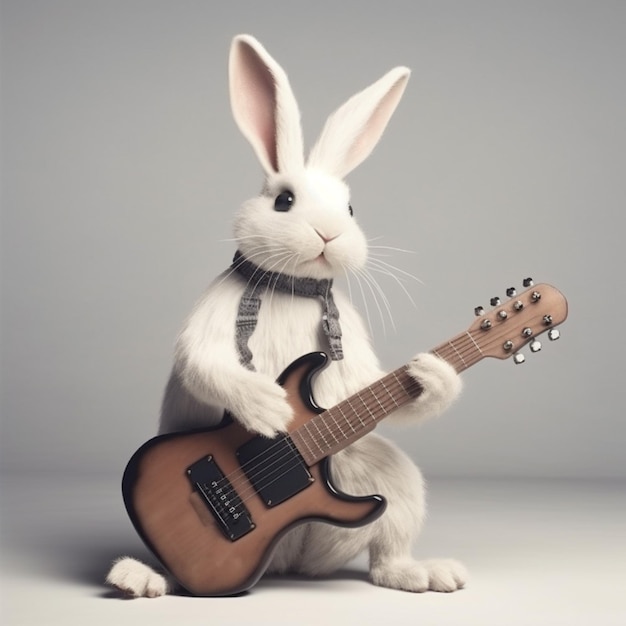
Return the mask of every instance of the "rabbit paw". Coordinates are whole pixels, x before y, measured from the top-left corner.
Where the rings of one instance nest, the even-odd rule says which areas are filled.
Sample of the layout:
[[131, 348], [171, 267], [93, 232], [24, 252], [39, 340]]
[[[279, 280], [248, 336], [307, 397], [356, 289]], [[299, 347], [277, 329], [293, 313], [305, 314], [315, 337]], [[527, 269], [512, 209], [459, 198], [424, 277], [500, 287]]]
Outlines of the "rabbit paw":
[[234, 417], [249, 431], [270, 438], [275, 437], [278, 433], [286, 431], [287, 427], [293, 416], [293, 411], [287, 400], [287, 393], [281, 386], [273, 382], [269, 383], [261, 380], [252, 385], [246, 385], [245, 389], [239, 390], [240, 394], [234, 404]]
[[375, 585], [388, 588], [413, 592], [424, 592], [428, 590], [429, 586], [429, 574], [427, 569], [422, 563], [408, 559], [403, 560], [396, 560], [383, 563], [377, 565], [370, 570], [370, 578]]
[[468, 577], [466, 567], [461, 563], [453, 559], [435, 559], [422, 562], [423, 566], [427, 569], [429, 578], [429, 590], [440, 592], [452, 592], [464, 588]]
[[412, 360], [408, 367], [409, 374], [421, 384], [423, 390], [416, 402], [422, 417], [429, 417], [441, 414], [453, 403], [460, 393], [462, 385], [461, 380], [455, 369], [444, 360], [430, 353], [420, 353]]
[[168, 590], [168, 584], [166, 578], [152, 570], [150, 567], [133, 558], [125, 557], [116, 561], [113, 565], [106, 578], [106, 583], [117, 588], [126, 595], [130, 597], [148, 597], [152, 598], [161, 596], [166, 594]]
[[370, 572], [371, 581], [376, 585], [394, 589], [420, 593], [428, 590], [440, 592], [451, 592], [463, 588], [466, 582], [467, 572], [462, 564], [452, 559], [440, 560], [418, 561], [403, 559], [378, 564]]

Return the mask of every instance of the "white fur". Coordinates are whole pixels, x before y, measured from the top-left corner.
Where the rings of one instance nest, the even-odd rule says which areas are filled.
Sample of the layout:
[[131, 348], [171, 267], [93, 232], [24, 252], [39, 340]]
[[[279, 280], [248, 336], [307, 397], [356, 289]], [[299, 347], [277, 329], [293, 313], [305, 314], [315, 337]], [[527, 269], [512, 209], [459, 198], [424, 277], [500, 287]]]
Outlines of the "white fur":
[[155, 572], [149, 567], [137, 560], [130, 557], [122, 557], [114, 563], [106, 578], [107, 583], [116, 587], [130, 597], [158, 597], [166, 594], [171, 587], [165, 577]]
[[[405, 68], [397, 68], [351, 99], [329, 119], [306, 167], [301, 156], [301, 133], [297, 106], [283, 70], [251, 36], [239, 36], [232, 43], [230, 72], [232, 105], [236, 121], [256, 152], [267, 175], [262, 195], [244, 203], [235, 220], [235, 235], [240, 251], [263, 269], [303, 277], [332, 278], [363, 269], [367, 255], [366, 239], [348, 210], [349, 188], [340, 178], [368, 155], [380, 137], [399, 100], [409, 75]], [[177, 342], [174, 367], [164, 397], [160, 427], [161, 433], [217, 424], [226, 408], [249, 430], [269, 437], [286, 429], [293, 414], [281, 387], [274, 382], [287, 365], [302, 354], [328, 348], [320, 327], [321, 305], [317, 299], [296, 297], [283, 293], [264, 292], [257, 326], [250, 340], [255, 373], [241, 365], [235, 343], [235, 318], [246, 281], [229, 270], [215, 280], [187, 320]], [[369, 550], [371, 580], [378, 585], [411, 591], [452, 591], [465, 585], [465, 569], [454, 560], [416, 562], [411, 555], [413, 542], [420, 530], [425, 512], [423, 479], [418, 469], [398, 447], [372, 432], [334, 456], [330, 467], [338, 488], [353, 495], [383, 494], [389, 503], [382, 518], [358, 530], [311, 523], [294, 529], [280, 542], [268, 570], [318, 575], [331, 573], [364, 550]], [[384, 376], [360, 316], [342, 292], [334, 291], [343, 333], [344, 360], [333, 362], [315, 380], [314, 395], [321, 406], [330, 407]], [[452, 367], [432, 354], [418, 354], [408, 370], [423, 386], [421, 397], [397, 412], [395, 418], [424, 418], [443, 412], [460, 392], [460, 380]], [[167, 580], [133, 559], [121, 559], [112, 568], [107, 581], [133, 595], [152, 596], [167, 592]], [[288, 212], [274, 211], [274, 198], [286, 188], [294, 193], [296, 201]]]

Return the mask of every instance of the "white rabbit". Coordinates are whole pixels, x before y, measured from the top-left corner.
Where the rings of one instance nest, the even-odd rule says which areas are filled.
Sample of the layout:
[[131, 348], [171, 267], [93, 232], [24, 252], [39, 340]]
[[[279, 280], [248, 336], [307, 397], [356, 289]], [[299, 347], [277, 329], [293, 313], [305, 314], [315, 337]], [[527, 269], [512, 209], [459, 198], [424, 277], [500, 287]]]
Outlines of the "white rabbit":
[[[230, 89], [232, 108], [237, 124], [256, 152], [266, 176], [261, 195], [244, 203], [236, 218], [234, 230], [239, 253], [258, 267], [258, 274], [277, 272], [298, 279], [332, 279], [363, 268], [367, 258], [367, 242], [352, 213], [348, 186], [341, 180], [373, 151], [403, 93], [410, 71], [399, 66], [347, 101], [328, 120], [319, 139], [305, 162], [298, 108], [285, 72], [254, 38], [244, 35], [234, 38], [230, 56]], [[284, 391], [275, 381], [288, 364], [305, 353], [330, 350], [329, 337], [322, 331], [320, 299], [262, 288], [256, 326], [243, 347], [235, 329], [243, 293], [256, 277], [246, 280], [234, 265], [213, 282], [188, 319], [178, 339], [173, 369], [164, 398], [159, 432], [164, 433], [218, 424], [226, 408], [249, 430], [269, 437], [286, 429], [292, 414]], [[389, 506], [378, 520], [359, 529], [346, 529], [313, 522], [293, 529], [279, 544], [267, 571], [322, 575], [332, 572], [363, 551], [369, 550], [371, 580], [377, 585], [410, 591], [452, 591], [465, 586], [465, 567], [453, 560], [417, 561], [412, 558], [412, 547], [425, 515], [423, 478], [417, 468], [397, 446], [372, 432], [332, 457], [332, 473], [336, 486], [352, 495], [384, 494]], [[348, 298], [338, 291], [333, 296], [340, 315], [342, 353], [314, 381], [314, 395], [320, 406], [330, 407], [383, 376], [364, 324]], [[391, 418], [422, 418], [440, 413], [456, 398], [462, 385], [452, 366], [430, 354], [418, 354], [410, 364], [410, 373], [423, 386], [423, 393]], [[173, 583], [133, 558], [123, 558], [115, 563], [106, 581], [134, 596], [158, 596], [172, 589]], [[242, 349], [251, 351], [251, 363], [242, 360]]]

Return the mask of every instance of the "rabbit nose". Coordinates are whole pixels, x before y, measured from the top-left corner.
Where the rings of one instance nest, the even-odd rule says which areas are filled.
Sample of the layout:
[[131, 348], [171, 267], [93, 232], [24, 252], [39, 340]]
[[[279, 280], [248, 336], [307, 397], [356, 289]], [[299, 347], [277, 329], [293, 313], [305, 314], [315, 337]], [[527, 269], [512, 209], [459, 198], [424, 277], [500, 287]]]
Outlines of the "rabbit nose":
[[338, 235], [331, 236], [329, 237], [319, 231], [320, 230], [315, 229], [315, 230], [318, 235], [323, 241], [324, 243], [328, 243], [338, 237]]

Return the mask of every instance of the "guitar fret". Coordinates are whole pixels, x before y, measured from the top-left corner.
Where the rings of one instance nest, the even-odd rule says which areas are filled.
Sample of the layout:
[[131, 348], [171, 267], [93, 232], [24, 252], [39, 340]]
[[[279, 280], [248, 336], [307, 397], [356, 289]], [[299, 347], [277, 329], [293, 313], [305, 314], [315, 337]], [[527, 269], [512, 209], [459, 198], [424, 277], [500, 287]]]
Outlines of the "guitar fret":
[[384, 379], [380, 379], [380, 383], [387, 394], [391, 399], [397, 408], [398, 407], [400, 406], [397, 402], [395, 398], [390, 392], [386, 385], [385, 384]]
[[[356, 430], [349, 419], [345, 414], [342, 407], [343, 402], [336, 406], [345, 422], [348, 424], [353, 433], [354, 433], [358, 432]], [[349, 403], [350, 402], [344, 401], [345, 402], [349, 405]]]
[[353, 407], [351, 401], [350, 403], [350, 398], [347, 398], [345, 402], [347, 403], [350, 408], [352, 412], [358, 419], [362, 426], [365, 426], [365, 424], [361, 418], [361, 416], [359, 412]]
[[459, 373], [470, 367], [473, 364], [485, 357], [484, 352], [470, 330], [467, 330], [434, 349], [430, 352], [449, 362]]
[[[326, 421], [326, 418], [329, 412], [325, 412], [316, 417], [315, 419], [321, 421], [325, 429], [325, 431], [331, 435], [337, 444], [340, 440], [337, 437], [332, 428]], [[324, 440], [327, 444], [326, 438], [323, 435], [323, 433], [321, 433]], [[319, 431], [319, 426], [318, 429]]]
[[383, 411], [383, 415], [384, 415], [388, 412], [387, 411], [374, 391], [370, 385], [368, 389], [380, 407]]
[[396, 381], [400, 389], [402, 389], [404, 392], [404, 387], [399, 379], [397, 374], [397, 370], [391, 373], [393, 377]]
[[324, 434], [320, 428], [318, 422], [320, 418], [320, 416], [319, 415], [308, 422], [314, 425], [322, 440], [325, 444], [328, 449], [330, 447], [324, 435]]
[[356, 395], [370, 415], [370, 416], [375, 422], [375, 419], [373, 414], [370, 409], [369, 405], [366, 403], [361, 395], [361, 392], [358, 392]]
[[465, 367], [467, 367], [466, 363], [463, 357], [456, 347], [452, 342], [453, 341], [449, 341], [448, 343], [452, 348]]
[[299, 440], [303, 443], [307, 450], [310, 455], [311, 462], [313, 462], [316, 456], [313, 451], [308, 442], [307, 439], [301, 431], [303, 429], [298, 429], [291, 434], [292, 439], [295, 441], [295, 437], [297, 436]]
[[335, 417], [332, 410], [328, 410], [327, 413], [331, 418], [337, 427], [343, 438], [346, 439], [347, 437], [345, 433], [343, 431], [340, 424]]
[[474, 339], [470, 332], [468, 331], [466, 331], [467, 336], [468, 336], [482, 357], [484, 355], [480, 347]]
[[[312, 436], [309, 430], [309, 425], [313, 420], [310, 421], [305, 424], [304, 425], [304, 429], [305, 428], [311, 440], [319, 449], [322, 454], [324, 454], [324, 450], [321, 446], [318, 439], [316, 437]], [[315, 453], [314, 456], [316, 456]]]

